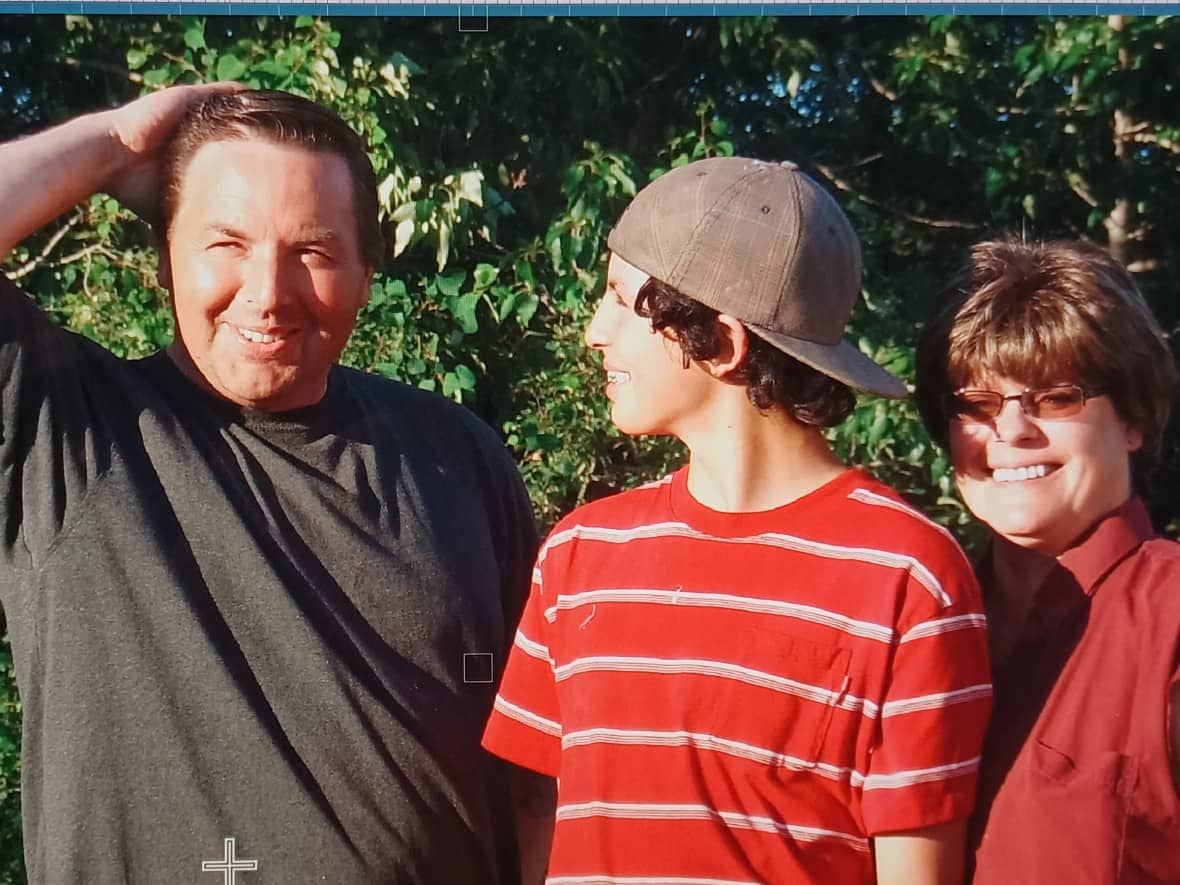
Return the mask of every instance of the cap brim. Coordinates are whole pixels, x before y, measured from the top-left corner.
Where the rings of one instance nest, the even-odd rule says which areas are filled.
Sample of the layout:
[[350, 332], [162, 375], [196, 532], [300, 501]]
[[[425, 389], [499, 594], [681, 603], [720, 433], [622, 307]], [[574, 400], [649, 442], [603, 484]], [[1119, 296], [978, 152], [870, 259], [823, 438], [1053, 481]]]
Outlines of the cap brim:
[[855, 389], [894, 399], [904, 399], [908, 394], [905, 384], [862, 353], [849, 342], [843, 341], [831, 346], [793, 337], [771, 331], [755, 325], [746, 324], [749, 330], [784, 352], [810, 367]]

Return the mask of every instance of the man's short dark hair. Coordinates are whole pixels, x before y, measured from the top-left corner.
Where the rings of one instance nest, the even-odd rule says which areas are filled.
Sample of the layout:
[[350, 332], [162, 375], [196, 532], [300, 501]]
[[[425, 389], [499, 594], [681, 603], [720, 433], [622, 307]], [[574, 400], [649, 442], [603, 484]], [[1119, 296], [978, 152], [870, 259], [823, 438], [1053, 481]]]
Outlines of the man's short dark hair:
[[[841, 423], [855, 408], [855, 396], [849, 387], [790, 356], [751, 332], [746, 357], [728, 379], [743, 383], [752, 404], [762, 411], [781, 406], [793, 418], [801, 423], [828, 428]], [[636, 294], [635, 311], [650, 321], [654, 330], [669, 333], [682, 349], [686, 368], [692, 361], [709, 360], [720, 354], [724, 339], [717, 321], [719, 312], [687, 296], [655, 278], [649, 278]]]
[[190, 108], [178, 126], [165, 150], [159, 216], [165, 236], [170, 231], [179, 202], [184, 173], [196, 152], [207, 143], [258, 138], [278, 144], [338, 155], [347, 163], [353, 186], [353, 210], [357, 220], [359, 247], [362, 258], [370, 268], [378, 268], [384, 255], [384, 243], [379, 220], [375, 174], [362, 139], [334, 112], [310, 100], [282, 91], [246, 90], [212, 95]]

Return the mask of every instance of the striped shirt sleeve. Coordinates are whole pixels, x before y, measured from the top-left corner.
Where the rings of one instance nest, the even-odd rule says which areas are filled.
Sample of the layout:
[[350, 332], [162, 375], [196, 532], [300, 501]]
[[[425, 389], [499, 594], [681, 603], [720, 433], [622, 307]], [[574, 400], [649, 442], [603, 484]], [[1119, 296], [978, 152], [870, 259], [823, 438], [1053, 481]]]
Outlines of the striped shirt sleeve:
[[973, 808], [981, 747], [991, 707], [991, 685], [985, 623], [978, 586], [966, 560], [957, 553], [937, 570], [938, 580], [947, 593], [949, 605], [941, 605], [911, 578], [907, 609], [893, 652], [888, 684], [881, 708], [879, 739], [872, 752], [863, 790], [863, 816], [870, 836], [914, 829], [966, 818]]
[[483, 746], [494, 754], [518, 765], [555, 777], [559, 772], [562, 728], [552, 660], [547, 642], [548, 625], [544, 615], [545, 608], [542, 573], [543, 551], [534, 572], [528, 600], [511, 649], [499, 691], [483, 737]]

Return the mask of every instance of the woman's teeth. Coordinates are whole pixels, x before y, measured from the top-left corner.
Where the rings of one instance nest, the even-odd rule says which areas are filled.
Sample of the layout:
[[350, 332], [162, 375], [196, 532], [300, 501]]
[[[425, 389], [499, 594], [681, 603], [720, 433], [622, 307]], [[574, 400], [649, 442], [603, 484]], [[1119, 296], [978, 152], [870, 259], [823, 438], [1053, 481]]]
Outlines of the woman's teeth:
[[1014, 468], [996, 468], [993, 473], [993, 479], [998, 482], [1015, 482], [1044, 477], [1052, 469], [1046, 465], [1033, 465], [1033, 466]]

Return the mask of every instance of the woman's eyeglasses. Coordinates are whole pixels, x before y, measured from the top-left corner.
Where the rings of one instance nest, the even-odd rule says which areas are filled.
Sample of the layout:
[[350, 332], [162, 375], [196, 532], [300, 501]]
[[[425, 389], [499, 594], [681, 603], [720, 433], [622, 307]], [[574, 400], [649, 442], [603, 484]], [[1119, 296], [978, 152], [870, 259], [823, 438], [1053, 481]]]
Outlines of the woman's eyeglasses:
[[1080, 412], [1088, 399], [1102, 395], [1102, 391], [1070, 384], [1026, 390], [1018, 394], [1004, 395], [995, 391], [965, 388], [953, 392], [944, 396], [944, 410], [949, 419], [965, 422], [983, 423], [995, 419], [1009, 400], [1018, 401], [1024, 414], [1033, 418], [1053, 420], [1070, 417]]

